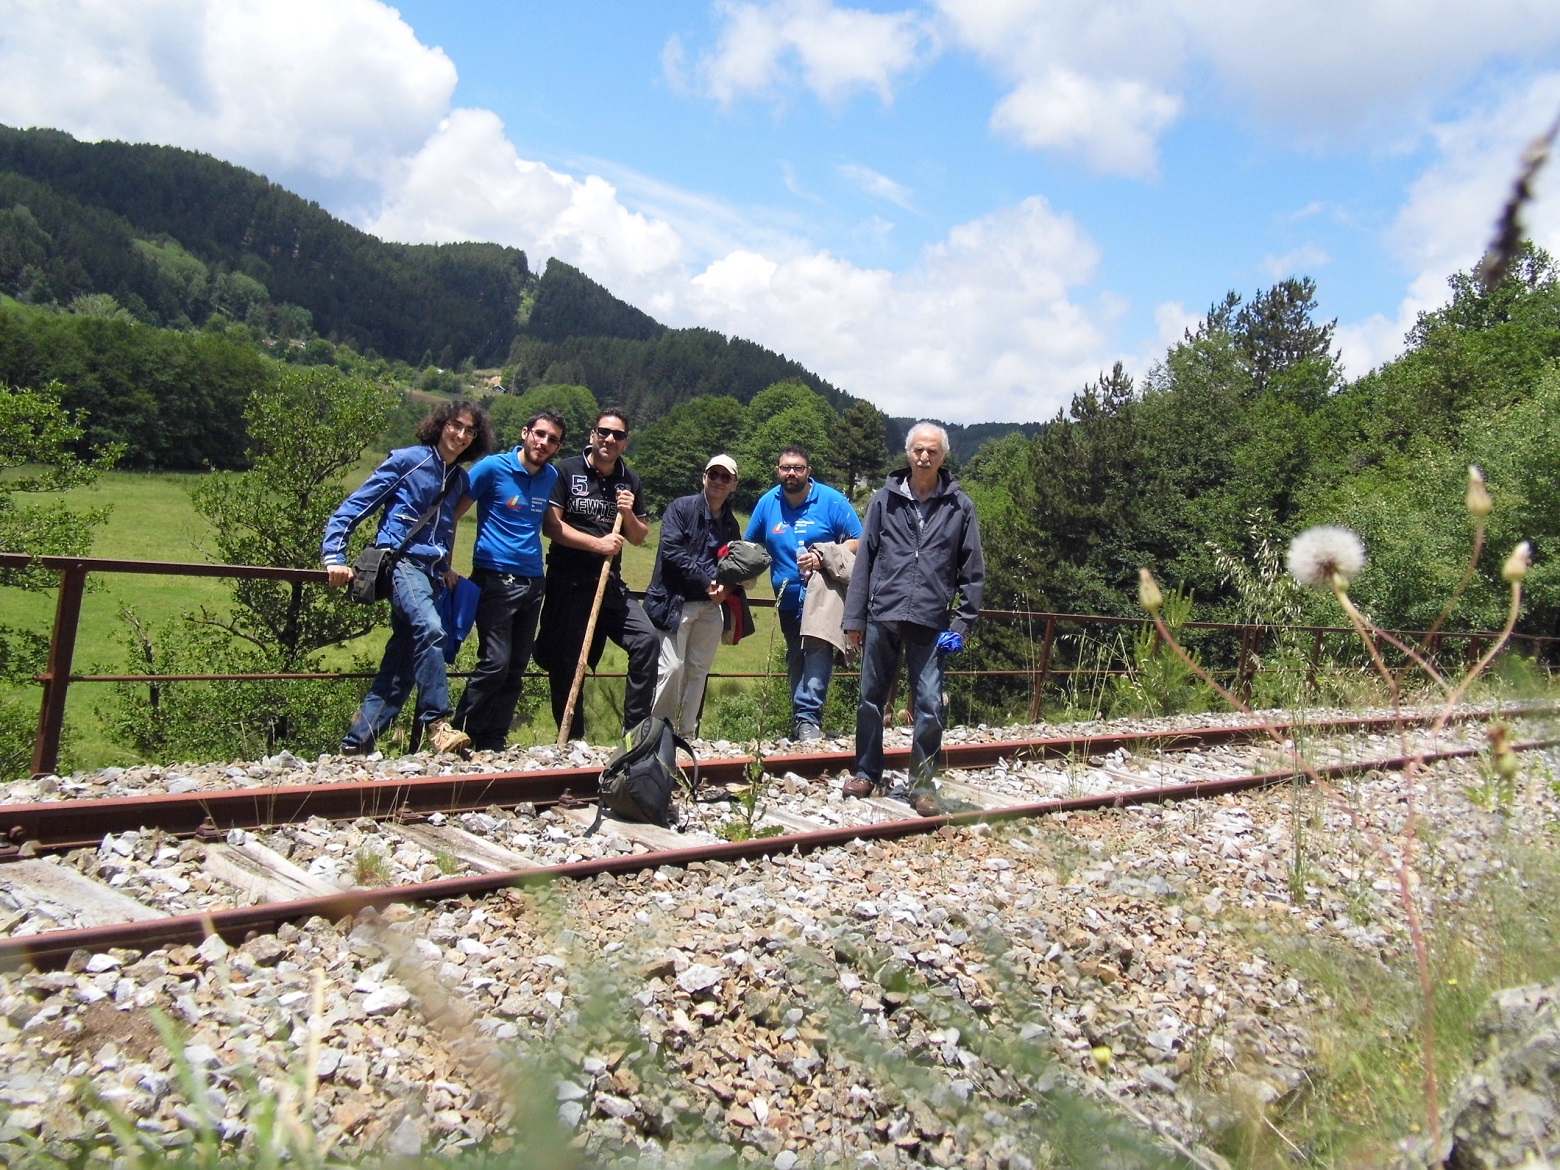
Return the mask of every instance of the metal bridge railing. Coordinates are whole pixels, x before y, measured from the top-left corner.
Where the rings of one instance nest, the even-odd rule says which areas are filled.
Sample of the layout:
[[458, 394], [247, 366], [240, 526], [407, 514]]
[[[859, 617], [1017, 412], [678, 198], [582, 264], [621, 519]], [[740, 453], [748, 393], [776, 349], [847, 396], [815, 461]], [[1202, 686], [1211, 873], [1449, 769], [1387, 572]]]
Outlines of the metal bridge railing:
[[[324, 570], [199, 563], [141, 561], [0, 553], [0, 569], [19, 571], [39, 567], [59, 574], [60, 578], [46, 670], [35, 678], [42, 690], [32, 765], [34, 775], [56, 771], [69, 687], [79, 683], [328, 680], [372, 679], [372, 672], [334, 672], [243, 674], [136, 674], [84, 675], [72, 673], [82, 599], [89, 573], [112, 573], [275, 580], [326, 586]], [[1047, 687], [1054, 679], [1125, 673], [1122, 668], [1084, 669], [1054, 663], [1060, 627], [1143, 627], [1146, 618], [991, 609], [981, 611], [982, 620], [1024, 624], [1041, 630], [1038, 652], [1028, 665], [1014, 669], [949, 670], [953, 677], [1025, 678], [1030, 695], [1029, 721], [1039, 720]], [[1215, 672], [1232, 681], [1232, 689], [1247, 695], [1260, 664], [1258, 650], [1263, 638], [1284, 631], [1313, 635], [1308, 672], [1314, 677], [1326, 635], [1355, 635], [1349, 627], [1313, 626], [1276, 627], [1217, 622], [1187, 621], [1184, 630], [1238, 632], [1241, 644], [1234, 665]], [[1429, 639], [1432, 653], [1446, 642], [1462, 641], [1469, 662], [1498, 634], [1490, 631], [1439, 631]], [[1516, 633], [1511, 641], [1531, 645], [1537, 655], [1560, 639]], [[711, 672], [711, 678], [772, 678], [773, 672]], [[1390, 631], [1401, 640], [1416, 642], [1427, 637], [1424, 631]], [[755, 607], [773, 607], [773, 599], [753, 598]], [[597, 678], [622, 677], [608, 671]]]

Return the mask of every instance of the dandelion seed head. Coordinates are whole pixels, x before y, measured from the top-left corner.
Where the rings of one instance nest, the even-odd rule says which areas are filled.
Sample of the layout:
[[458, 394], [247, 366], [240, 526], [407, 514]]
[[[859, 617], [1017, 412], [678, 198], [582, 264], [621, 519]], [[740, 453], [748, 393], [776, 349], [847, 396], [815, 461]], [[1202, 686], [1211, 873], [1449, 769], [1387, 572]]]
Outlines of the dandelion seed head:
[[1502, 572], [1503, 579], [1512, 584], [1517, 584], [1524, 579], [1531, 564], [1531, 544], [1527, 541], [1522, 541], [1515, 547], [1505, 563]]
[[1487, 517], [1493, 509], [1493, 503], [1480, 470], [1477, 466], [1470, 465], [1468, 469], [1468, 485], [1466, 497], [1466, 508], [1477, 520]]
[[1139, 569], [1139, 602], [1151, 614], [1157, 614], [1163, 603], [1162, 593], [1151, 572], [1145, 566]]
[[1367, 557], [1363, 542], [1353, 531], [1337, 526], [1317, 526], [1303, 531], [1292, 540], [1288, 551], [1286, 564], [1291, 575], [1301, 584], [1309, 588], [1331, 589], [1337, 579], [1344, 586], [1365, 567]]

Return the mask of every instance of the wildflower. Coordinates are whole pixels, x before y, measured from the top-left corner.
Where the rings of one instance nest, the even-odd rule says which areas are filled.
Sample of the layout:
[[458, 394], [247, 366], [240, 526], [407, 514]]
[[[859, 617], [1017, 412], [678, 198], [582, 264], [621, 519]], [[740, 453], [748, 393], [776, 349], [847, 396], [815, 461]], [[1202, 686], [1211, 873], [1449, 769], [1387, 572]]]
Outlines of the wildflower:
[[1502, 572], [1503, 579], [1511, 584], [1517, 584], [1523, 580], [1531, 564], [1531, 546], [1529, 541], [1522, 541], [1515, 547], [1505, 563]]
[[1290, 545], [1287, 557], [1287, 566], [1292, 576], [1302, 585], [1313, 588], [1346, 588], [1350, 580], [1362, 570], [1366, 562], [1366, 551], [1360, 538], [1350, 530], [1335, 526], [1318, 526], [1306, 530], [1295, 537]]
[[1162, 593], [1150, 571], [1146, 568], [1139, 568], [1139, 586], [1138, 593], [1140, 604], [1151, 614], [1157, 614], [1162, 606], [1163, 602]]
[[1493, 503], [1485, 484], [1482, 474], [1477, 466], [1470, 465], [1468, 469], [1468, 484], [1465, 503], [1469, 513], [1477, 519], [1482, 519], [1488, 516], [1493, 509]]

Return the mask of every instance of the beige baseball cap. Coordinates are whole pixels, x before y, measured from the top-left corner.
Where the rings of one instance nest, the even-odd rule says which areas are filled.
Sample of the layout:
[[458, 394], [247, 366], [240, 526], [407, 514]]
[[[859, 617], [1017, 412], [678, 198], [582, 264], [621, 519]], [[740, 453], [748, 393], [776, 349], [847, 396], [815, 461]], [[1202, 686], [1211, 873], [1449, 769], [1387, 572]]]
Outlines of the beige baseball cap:
[[704, 470], [708, 471], [713, 468], [720, 467], [730, 472], [733, 477], [737, 477], [738, 473], [737, 464], [730, 456], [722, 453], [712, 456], [707, 463]]

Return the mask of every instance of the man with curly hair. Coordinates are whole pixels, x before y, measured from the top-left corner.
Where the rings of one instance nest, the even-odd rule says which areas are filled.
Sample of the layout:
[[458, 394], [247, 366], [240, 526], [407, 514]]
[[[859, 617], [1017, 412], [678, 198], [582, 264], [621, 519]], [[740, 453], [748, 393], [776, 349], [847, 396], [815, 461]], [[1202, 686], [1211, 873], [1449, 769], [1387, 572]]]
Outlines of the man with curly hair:
[[392, 568], [391, 634], [378, 672], [339, 746], [342, 755], [366, 755], [396, 718], [415, 684], [417, 691], [417, 718], [435, 752], [457, 752], [470, 747], [470, 737], [450, 726], [451, 705], [444, 653], [446, 634], [436, 604], [441, 591], [454, 585], [456, 575], [451, 564], [458, 501], [469, 492], [469, 479], [461, 464], [485, 455], [493, 446], [493, 433], [484, 410], [463, 398], [436, 407], [417, 427], [418, 445], [393, 450], [375, 472], [334, 511], [326, 526], [321, 553], [330, 586], [346, 586], [353, 576], [345, 554], [350, 533], [373, 514], [381, 515], [374, 545], [393, 549], [408, 541]]

